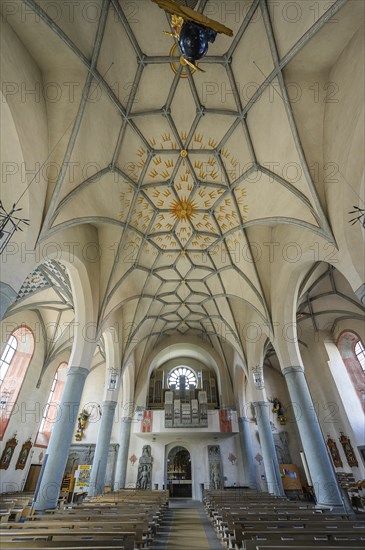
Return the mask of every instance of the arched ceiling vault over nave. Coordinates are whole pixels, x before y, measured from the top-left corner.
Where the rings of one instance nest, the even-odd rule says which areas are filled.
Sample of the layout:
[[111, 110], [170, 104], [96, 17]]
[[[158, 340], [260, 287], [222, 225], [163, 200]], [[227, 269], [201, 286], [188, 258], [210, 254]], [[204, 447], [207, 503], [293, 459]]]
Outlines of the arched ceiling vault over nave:
[[[138, 344], [142, 361], [158, 343], [175, 334], [185, 339], [194, 334], [204, 337], [228, 365], [232, 348], [242, 356], [245, 348], [245, 324], [256, 321], [272, 330], [272, 302], [279, 283], [270, 258], [279, 234], [308, 248], [315, 242], [336, 247], [326, 195], [326, 175], [323, 162], [323, 137], [326, 103], [322, 93], [338, 93], [323, 87], [334, 64], [363, 22], [363, 3], [343, 0], [321, 4], [316, 14], [306, 0], [297, 1], [301, 15], [293, 24], [293, 14], [278, 12], [277, 1], [245, 0], [239, 3], [239, 16], [224, 15], [235, 37], [219, 36], [200, 65], [206, 72], [193, 72], [180, 64], [173, 39], [161, 35], [169, 26], [169, 18], [151, 2], [142, 0], [132, 3], [115, 0], [94, 2], [94, 13], [84, 13], [79, 2], [72, 11], [53, 8], [48, 0], [14, 0], [14, 10], [5, 17], [37, 64], [48, 91], [62, 90], [57, 101], [46, 95], [49, 153], [47, 162], [58, 168], [49, 178], [42, 225], [39, 229], [38, 243], [47, 242], [78, 226], [90, 226], [96, 230], [101, 259], [89, 268], [98, 271], [98, 323], [101, 331], [122, 312], [124, 334], [123, 351], [126, 358]], [[227, 3], [214, 2], [215, 13], [211, 2], [202, 0], [195, 8], [219, 19]], [[301, 103], [293, 100], [293, 88], [303, 95]], [[321, 94], [319, 101], [313, 101], [313, 92]], [[307, 84], [312, 78], [314, 90]]]
[[[70, 356], [77, 329], [77, 323], [75, 315], [75, 306], [73, 292], [68, 271], [61, 263], [55, 260], [47, 260], [36, 268], [26, 279], [19, 291], [14, 305], [9, 313], [10, 323], [6, 323], [3, 329], [7, 335], [22, 322], [25, 312], [32, 312], [34, 315], [26, 315], [26, 323], [32, 331], [37, 343], [42, 341], [44, 351], [42, 367], [39, 372], [37, 387], [41, 384], [42, 378], [48, 368], [57, 368], [61, 360], [68, 360]], [[106, 353], [104, 335], [101, 335], [92, 361], [91, 370], [105, 363]]]
[[[355, 327], [362, 336], [364, 331], [365, 313], [365, 308], [354, 294], [347, 280], [336, 267], [325, 262], [315, 262], [307, 271], [302, 278], [301, 283], [298, 289], [296, 313], [298, 343], [301, 349], [310, 347], [321, 339], [320, 335], [328, 342], [336, 343], [343, 328], [348, 326]], [[267, 339], [265, 352], [264, 367], [273, 368], [280, 372], [282, 368], [275, 349], [271, 342]]]

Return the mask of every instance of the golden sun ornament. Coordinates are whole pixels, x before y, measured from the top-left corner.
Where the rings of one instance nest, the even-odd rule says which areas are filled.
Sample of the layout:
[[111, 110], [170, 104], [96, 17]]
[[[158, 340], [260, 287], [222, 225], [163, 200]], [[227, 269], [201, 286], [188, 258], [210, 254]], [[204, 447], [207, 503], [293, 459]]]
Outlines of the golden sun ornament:
[[183, 198], [179, 200], [175, 200], [172, 204], [170, 209], [171, 213], [175, 220], [182, 221], [190, 221], [196, 214], [196, 204], [188, 199]]

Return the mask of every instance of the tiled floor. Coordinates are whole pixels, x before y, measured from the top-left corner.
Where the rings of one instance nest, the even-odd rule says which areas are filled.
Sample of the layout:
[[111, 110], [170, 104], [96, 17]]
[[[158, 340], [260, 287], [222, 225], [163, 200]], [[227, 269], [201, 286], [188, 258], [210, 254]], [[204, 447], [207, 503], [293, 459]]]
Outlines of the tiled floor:
[[200, 501], [196, 501], [189, 499], [170, 499], [170, 509], [166, 514], [164, 520], [151, 550], [222, 550], [222, 546], [219, 541], [205, 513], [203, 505]]

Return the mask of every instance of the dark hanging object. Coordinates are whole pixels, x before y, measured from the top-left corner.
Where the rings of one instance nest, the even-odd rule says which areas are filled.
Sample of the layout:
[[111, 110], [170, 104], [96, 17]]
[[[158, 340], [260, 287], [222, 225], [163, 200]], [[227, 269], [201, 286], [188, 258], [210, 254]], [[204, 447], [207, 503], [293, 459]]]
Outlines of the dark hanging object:
[[217, 34], [214, 30], [203, 27], [193, 22], [185, 22], [182, 26], [180, 33], [179, 46], [182, 54], [184, 58], [195, 64], [195, 62], [205, 56], [208, 50], [208, 44], [214, 42]]
[[205, 56], [208, 50], [208, 44], [214, 42], [218, 32], [229, 36], [233, 36], [233, 31], [218, 21], [209, 18], [202, 13], [193, 9], [188, 5], [180, 3], [175, 0], [152, 0], [157, 5], [171, 15], [171, 27], [173, 32], [164, 32], [164, 34], [171, 36], [177, 40], [183, 60], [187, 64], [193, 69], [203, 71], [196, 65], [196, 61]]
[[14, 203], [10, 211], [6, 211], [1, 200], [0, 202], [0, 254], [4, 251], [7, 245], [11, 239], [14, 233], [19, 230], [22, 231], [24, 230], [19, 226], [22, 224], [29, 226], [29, 219], [21, 218], [13, 215], [23, 209], [21, 208], [15, 208], [17, 203]]
[[349, 214], [356, 214], [356, 216], [350, 220], [349, 219], [349, 224], [350, 222], [352, 226], [353, 225], [358, 222], [361, 223], [364, 228], [365, 228], [365, 209], [357, 207], [358, 206], [353, 206], [354, 210], [349, 212]]

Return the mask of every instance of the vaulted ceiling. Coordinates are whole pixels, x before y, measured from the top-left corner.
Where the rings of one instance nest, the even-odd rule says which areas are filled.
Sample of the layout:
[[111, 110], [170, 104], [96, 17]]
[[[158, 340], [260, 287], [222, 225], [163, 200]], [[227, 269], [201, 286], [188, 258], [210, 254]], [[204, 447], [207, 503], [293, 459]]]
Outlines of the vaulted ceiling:
[[[121, 309], [130, 326], [129, 341], [154, 343], [161, 337], [176, 333], [206, 334], [213, 344], [223, 336], [241, 353], [242, 335], [237, 326], [248, 309], [270, 324], [269, 259], [256, 263], [257, 246], [270, 237], [270, 230], [280, 225], [302, 228], [309, 240], [319, 236], [333, 243], [322, 186], [309, 163], [315, 160], [321, 136], [309, 139], [316, 128], [316, 118], [323, 113], [307, 94], [308, 114], [305, 122], [295, 107], [295, 94], [304, 93], [299, 80], [289, 80], [289, 74], [327, 73], [362, 21], [361, 1], [320, 2], [317, 14], [306, 0], [295, 2], [302, 14], [293, 24], [294, 12], [278, 13], [278, 2], [254, 0], [228, 3], [204, 1], [189, 3], [233, 29], [233, 39], [220, 34], [198, 66], [206, 72], [192, 71], [180, 60], [175, 40], [162, 34], [169, 26], [170, 17], [149, 0], [131, 2], [116, 0], [95, 2], [86, 12], [78, 2], [72, 14], [53, 8], [54, 2], [26, 0], [7, 19], [39, 66], [48, 94], [46, 98], [49, 136], [49, 162], [59, 167], [48, 185], [47, 204], [39, 239], [46, 239], [67, 228], [87, 223], [97, 228], [101, 252], [99, 322]], [[60, 296], [66, 310], [71, 305], [65, 287]], [[62, 93], [56, 102], [52, 96], [59, 88]], [[338, 15], [338, 25], [326, 24]]]

